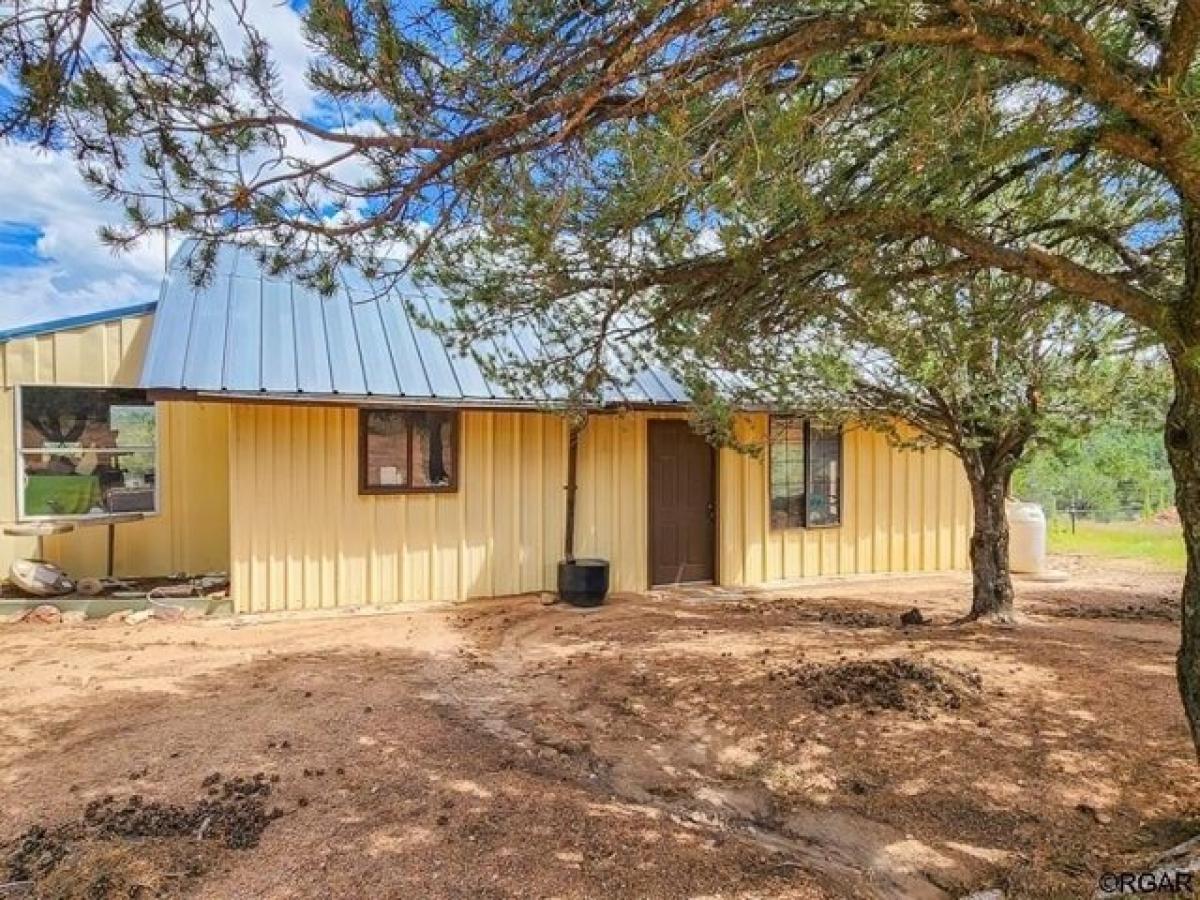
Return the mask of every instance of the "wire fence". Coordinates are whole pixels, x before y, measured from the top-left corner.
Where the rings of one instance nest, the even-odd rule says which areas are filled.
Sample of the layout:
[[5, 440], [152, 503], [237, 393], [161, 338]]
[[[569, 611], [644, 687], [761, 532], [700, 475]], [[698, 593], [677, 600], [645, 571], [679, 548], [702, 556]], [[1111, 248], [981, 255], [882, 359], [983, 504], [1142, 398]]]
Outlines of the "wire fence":
[[1160, 521], [1164, 524], [1171, 524], [1176, 521], [1173, 508], [1154, 510], [1140, 504], [1113, 507], [1093, 508], [1078, 506], [1068, 506], [1055, 508], [1051, 505], [1044, 508], [1047, 520], [1051, 525], [1068, 528], [1073, 534], [1080, 522], [1103, 524], [1118, 523], [1151, 522]]

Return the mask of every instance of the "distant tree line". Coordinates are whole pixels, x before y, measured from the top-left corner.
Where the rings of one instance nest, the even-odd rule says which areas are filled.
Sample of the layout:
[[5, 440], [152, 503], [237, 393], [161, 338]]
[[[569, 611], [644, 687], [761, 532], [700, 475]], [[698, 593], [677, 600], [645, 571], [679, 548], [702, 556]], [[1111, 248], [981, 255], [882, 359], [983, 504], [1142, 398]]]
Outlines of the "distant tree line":
[[1048, 515], [1067, 513], [1073, 509], [1091, 519], [1108, 520], [1151, 516], [1174, 505], [1174, 485], [1160, 429], [1109, 423], [1084, 436], [1070, 439], [1053, 451], [1034, 455], [1014, 473], [1013, 492], [1017, 498], [1042, 504]]

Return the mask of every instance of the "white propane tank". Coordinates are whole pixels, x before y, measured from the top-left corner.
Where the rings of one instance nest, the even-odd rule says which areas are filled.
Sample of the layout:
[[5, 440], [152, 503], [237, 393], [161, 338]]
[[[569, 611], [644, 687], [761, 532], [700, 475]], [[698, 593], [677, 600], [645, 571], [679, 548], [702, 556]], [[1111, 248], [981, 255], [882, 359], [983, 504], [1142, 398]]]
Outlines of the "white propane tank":
[[1046, 570], [1046, 520], [1041, 506], [1035, 503], [1016, 501], [1010, 501], [1005, 505], [1010, 534], [1010, 572], [1037, 574]]

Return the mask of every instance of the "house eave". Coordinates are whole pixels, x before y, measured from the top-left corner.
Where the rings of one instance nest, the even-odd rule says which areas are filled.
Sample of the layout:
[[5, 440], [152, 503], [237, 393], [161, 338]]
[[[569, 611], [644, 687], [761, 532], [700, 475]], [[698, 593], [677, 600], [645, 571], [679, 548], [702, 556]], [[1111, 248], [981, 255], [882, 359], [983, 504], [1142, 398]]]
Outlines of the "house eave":
[[[561, 400], [527, 400], [507, 398], [446, 398], [366, 394], [221, 391], [149, 387], [147, 392], [151, 399], [165, 401], [218, 402], [237, 404], [261, 404], [311, 406], [337, 406], [485, 410], [564, 413], [576, 407]], [[636, 411], [686, 412], [692, 404], [677, 402], [642, 402], [612, 401], [603, 403], [584, 404], [582, 408], [588, 412], [605, 413]]]

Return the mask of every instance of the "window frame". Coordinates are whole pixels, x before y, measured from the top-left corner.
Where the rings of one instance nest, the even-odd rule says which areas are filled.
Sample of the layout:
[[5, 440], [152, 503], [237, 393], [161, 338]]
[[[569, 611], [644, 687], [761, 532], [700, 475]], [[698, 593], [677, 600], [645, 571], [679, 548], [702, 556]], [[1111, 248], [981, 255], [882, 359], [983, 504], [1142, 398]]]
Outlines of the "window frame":
[[[766, 479], [768, 526], [771, 531], [816, 530], [839, 528], [843, 526], [843, 512], [845, 457], [844, 429], [841, 423], [826, 430], [836, 430], [838, 438], [838, 468], [836, 485], [837, 503], [837, 520], [825, 523], [813, 524], [809, 522], [809, 513], [812, 457], [811, 448], [812, 423], [809, 419], [799, 416], [769, 414], [768, 418], [767, 437], [767, 466]], [[803, 460], [804, 500], [801, 525], [776, 525], [771, 514], [771, 477], [773, 468], [771, 462], [775, 443], [772, 439], [774, 421], [778, 419], [802, 420], [804, 462]]]
[[810, 420], [805, 420], [805, 486], [804, 529], [827, 529], [843, 527], [843, 511], [845, 456], [844, 432], [841, 424], [825, 429], [836, 431], [838, 451], [837, 461], [838, 467], [836, 483], [837, 511], [836, 521], [814, 524], [810, 520], [809, 516], [811, 495], [812, 437], [812, 424]]
[[[358, 407], [358, 493], [365, 496], [425, 494], [455, 494], [459, 488], [459, 469], [461, 458], [461, 411], [455, 408], [439, 407]], [[415, 486], [411, 485], [372, 485], [368, 483], [368, 459], [367, 440], [368, 418], [371, 413], [418, 413], [423, 412], [442, 412], [450, 415], [453, 426], [453, 435], [451, 445], [454, 463], [451, 469], [449, 483], [444, 485]], [[411, 427], [407, 428], [406, 450], [406, 470], [410, 482], [412, 475], [413, 431]]]
[[[772, 414], [768, 416], [767, 431], [767, 458], [766, 479], [768, 527], [772, 531], [786, 531], [806, 528], [807, 519], [809, 470], [808, 445], [808, 421], [798, 416], [776, 415]], [[801, 476], [804, 493], [804, 502], [802, 507], [800, 524], [776, 524], [772, 508], [773, 498], [773, 483], [774, 459], [776, 443], [774, 437], [776, 420], [799, 420], [801, 424], [801, 447], [803, 454], [803, 470]]]
[[162, 515], [162, 445], [161, 434], [162, 414], [159, 401], [151, 399], [149, 391], [135, 386], [68, 383], [46, 383], [31, 382], [14, 385], [13, 392], [14, 465], [16, 477], [17, 522], [69, 522], [100, 523], [115, 519], [128, 519], [130, 512], [107, 512], [97, 514], [31, 515], [25, 512], [25, 460], [28, 455], [46, 454], [44, 449], [26, 449], [22, 444], [23, 428], [24, 392], [26, 388], [101, 391], [120, 390], [136, 390], [145, 394], [148, 405], [154, 410], [154, 444], [152, 449], [154, 458], [153, 510], [134, 513], [143, 518], [153, 518]]

